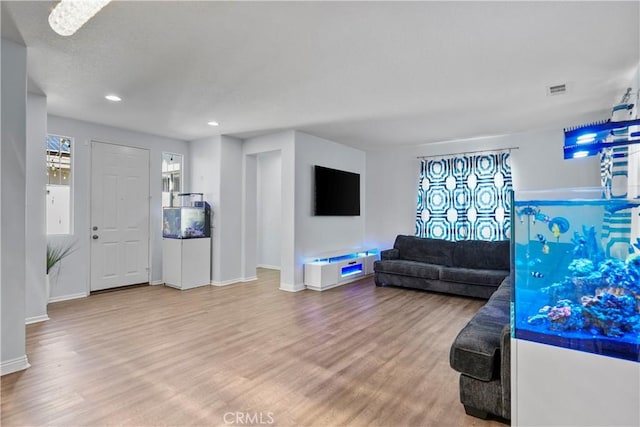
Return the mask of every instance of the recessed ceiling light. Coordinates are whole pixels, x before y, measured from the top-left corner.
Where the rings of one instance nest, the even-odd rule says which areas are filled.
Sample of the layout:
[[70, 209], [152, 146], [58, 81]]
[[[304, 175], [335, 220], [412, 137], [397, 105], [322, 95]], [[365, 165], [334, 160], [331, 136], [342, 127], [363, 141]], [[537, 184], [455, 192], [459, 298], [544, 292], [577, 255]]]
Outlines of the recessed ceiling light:
[[117, 102], [121, 101], [122, 100], [119, 96], [111, 94], [110, 95], [106, 95], [105, 98], [110, 101]]
[[211, 126], [219, 126], [219, 123], [215, 121], [209, 121], [207, 124]]

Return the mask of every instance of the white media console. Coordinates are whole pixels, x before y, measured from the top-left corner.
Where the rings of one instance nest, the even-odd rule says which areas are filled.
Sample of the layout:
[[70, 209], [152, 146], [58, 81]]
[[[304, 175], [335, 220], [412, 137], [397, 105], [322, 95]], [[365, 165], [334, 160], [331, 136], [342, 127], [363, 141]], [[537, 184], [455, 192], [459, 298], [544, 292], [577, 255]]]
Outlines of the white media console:
[[379, 257], [379, 252], [375, 249], [369, 249], [369, 250], [332, 254], [328, 256], [317, 257], [304, 265], [304, 282], [306, 287], [312, 290], [321, 291], [351, 282], [362, 278], [373, 273], [373, 264]]

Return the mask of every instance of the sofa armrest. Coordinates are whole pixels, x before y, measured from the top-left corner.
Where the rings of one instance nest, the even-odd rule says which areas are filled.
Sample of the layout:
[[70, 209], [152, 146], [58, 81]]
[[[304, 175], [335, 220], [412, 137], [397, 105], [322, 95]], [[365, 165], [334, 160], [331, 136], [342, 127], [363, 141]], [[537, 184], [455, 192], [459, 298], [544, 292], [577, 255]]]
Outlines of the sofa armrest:
[[508, 419], [511, 417], [511, 345], [510, 341], [511, 335], [510, 324], [507, 324], [503, 329], [501, 335], [501, 364], [500, 375], [502, 387], [502, 396], [503, 410], [504, 412], [502, 416]]
[[383, 260], [390, 260], [399, 259], [399, 250], [394, 248], [395, 249], [390, 249], [384, 250], [380, 252], [380, 259]]

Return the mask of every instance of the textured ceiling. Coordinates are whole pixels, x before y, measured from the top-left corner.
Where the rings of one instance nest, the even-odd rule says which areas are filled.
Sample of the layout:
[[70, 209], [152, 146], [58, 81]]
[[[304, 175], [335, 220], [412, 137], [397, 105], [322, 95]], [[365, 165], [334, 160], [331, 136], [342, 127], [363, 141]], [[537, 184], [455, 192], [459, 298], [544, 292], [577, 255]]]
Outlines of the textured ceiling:
[[[605, 117], [613, 104], [620, 99], [640, 61], [640, 11], [638, 2], [169, 2], [115, 2], [108, 5], [72, 37], [57, 36], [47, 25], [48, 14], [55, 2], [2, 2], [2, 36], [23, 41], [28, 47], [29, 88], [47, 94], [49, 113], [186, 140], [191, 140], [219, 133], [243, 137], [291, 127], [361, 148], [416, 144], [578, 124], [584, 116]], [[548, 97], [545, 86], [568, 83], [568, 94]], [[103, 96], [113, 92], [124, 98], [120, 104], [109, 103]], [[209, 119], [220, 122], [218, 129], [206, 125]]]

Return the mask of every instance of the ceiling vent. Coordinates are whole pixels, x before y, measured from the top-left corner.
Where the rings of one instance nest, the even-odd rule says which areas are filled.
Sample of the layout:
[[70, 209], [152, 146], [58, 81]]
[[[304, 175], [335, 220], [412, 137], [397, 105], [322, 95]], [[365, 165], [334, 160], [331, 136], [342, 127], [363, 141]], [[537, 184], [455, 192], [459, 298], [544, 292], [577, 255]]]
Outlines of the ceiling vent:
[[547, 95], [552, 96], [564, 94], [567, 92], [567, 85], [565, 84], [561, 84], [559, 85], [548, 86], [547, 89]]

